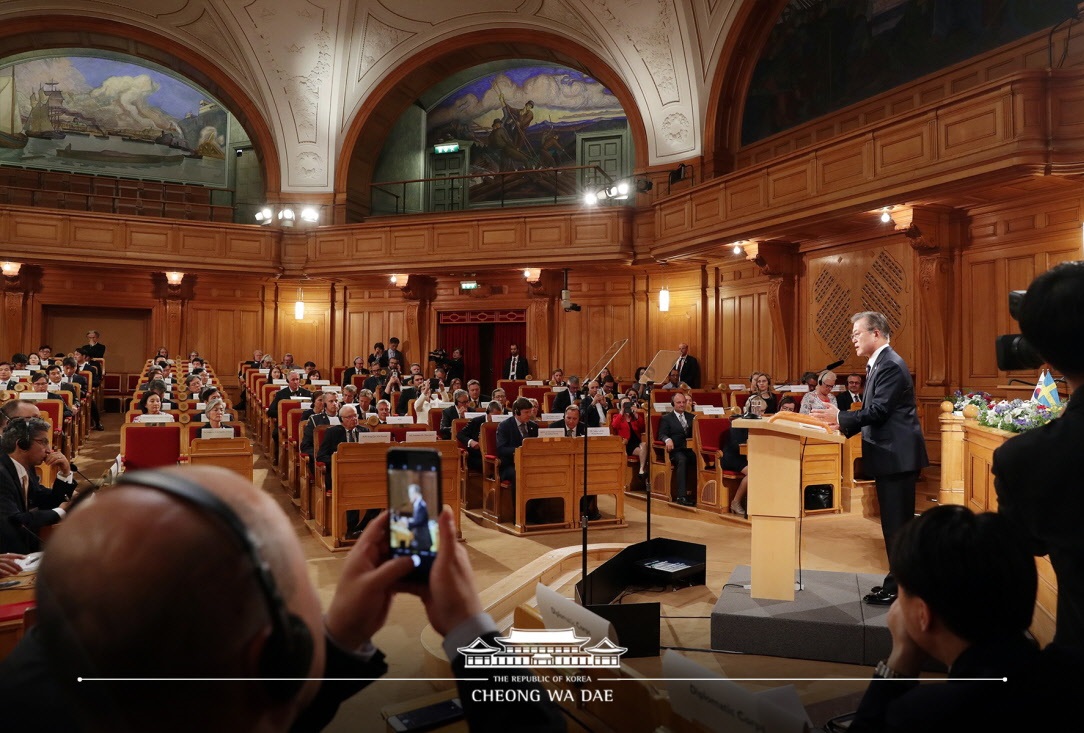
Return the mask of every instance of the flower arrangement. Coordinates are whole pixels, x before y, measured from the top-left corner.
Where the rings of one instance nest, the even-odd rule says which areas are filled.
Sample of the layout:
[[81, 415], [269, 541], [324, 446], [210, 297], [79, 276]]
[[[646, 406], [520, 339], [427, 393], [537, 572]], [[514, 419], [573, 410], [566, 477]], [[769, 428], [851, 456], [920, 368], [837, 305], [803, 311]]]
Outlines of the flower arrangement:
[[957, 390], [950, 396], [946, 397], [946, 400], [953, 403], [953, 410], [959, 412], [963, 410], [966, 405], [974, 405], [979, 408], [980, 412], [986, 409], [992, 404], [993, 398], [989, 393], [983, 392], [969, 392], [965, 393], [961, 390]]
[[1016, 433], [1024, 432], [1048, 423], [1059, 416], [1063, 410], [1063, 406], [1048, 407], [1029, 400], [1025, 401], [1015, 399], [1011, 401], [1004, 400], [988, 405], [985, 409], [980, 407], [978, 418], [979, 424], [989, 427]]

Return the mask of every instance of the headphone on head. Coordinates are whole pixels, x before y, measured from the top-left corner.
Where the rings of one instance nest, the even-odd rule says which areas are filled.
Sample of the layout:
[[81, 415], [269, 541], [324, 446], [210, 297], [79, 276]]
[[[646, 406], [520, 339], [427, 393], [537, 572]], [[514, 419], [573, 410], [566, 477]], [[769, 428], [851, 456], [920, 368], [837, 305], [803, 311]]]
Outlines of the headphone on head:
[[[39, 418], [18, 417], [10, 420], [4, 429], [0, 444], [3, 451], [9, 453], [16, 448], [25, 451], [30, 450], [33, 440], [33, 433], [37, 430], [48, 430], [49, 424]], [[34, 420], [41, 425], [31, 425]]]
[[264, 600], [272, 625], [272, 631], [265, 643], [259, 662], [259, 672], [271, 696], [277, 699], [289, 699], [299, 691], [308, 676], [313, 654], [313, 639], [309, 628], [299, 616], [289, 611], [277, 587], [270, 567], [260, 554], [257, 540], [239, 517], [227, 503], [200, 485], [184, 477], [157, 471], [139, 471], [123, 474], [118, 485], [132, 485], [159, 491], [176, 499], [217, 521], [237, 545], [252, 567], [254, 578]]

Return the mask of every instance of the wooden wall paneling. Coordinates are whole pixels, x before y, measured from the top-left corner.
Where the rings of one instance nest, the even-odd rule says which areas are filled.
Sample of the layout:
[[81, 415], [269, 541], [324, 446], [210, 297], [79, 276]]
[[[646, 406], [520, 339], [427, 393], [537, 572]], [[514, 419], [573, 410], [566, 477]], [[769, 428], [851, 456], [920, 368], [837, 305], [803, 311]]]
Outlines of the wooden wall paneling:
[[300, 365], [309, 360], [314, 361], [322, 372], [333, 366], [330, 362], [330, 329], [331, 307], [329, 285], [309, 283], [302, 288], [305, 304], [305, 318], [299, 321], [294, 318], [294, 308], [297, 298], [298, 282], [280, 282], [278, 289], [276, 343], [280, 344], [282, 353], [293, 353], [295, 362]]
[[[715, 371], [703, 338], [704, 330], [704, 292], [702, 268], [675, 264], [654, 270], [650, 278], [646, 301], [649, 327], [643, 364], [648, 363], [659, 350], [677, 350], [679, 343], [689, 343], [689, 353], [700, 361], [702, 374], [706, 377]], [[670, 293], [670, 310], [665, 313], [658, 311], [658, 293], [665, 285]]]
[[767, 371], [777, 380], [782, 378], [778, 365], [773, 360], [774, 335], [769, 310], [768, 283], [766, 278], [760, 282], [744, 283], [740, 285], [720, 285], [717, 295], [720, 325], [718, 384], [747, 383], [751, 371]]
[[[569, 284], [572, 301], [582, 306], [580, 311], [563, 312], [557, 305], [558, 363], [553, 366], [561, 366], [567, 375], [576, 374], [583, 377], [615, 341], [628, 338], [631, 344], [634, 330], [632, 280], [631, 274], [588, 275], [583, 273], [570, 273]], [[630, 378], [637, 366], [631, 345], [627, 344], [611, 365], [611, 372]]]
[[[152, 341], [151, 324], [151, 310], [147, 308], [101, 308], [56, 304], [43, 306], [44, 323], [43, 338], [32, 344], [23, 344], [18, 350], [37, 347], [42, 343], [49, 343], [53, 348], [54, 354], [62, 352], [68, 354], [86, 342], [85, 334], [90, 329], [100, 330], [103, 342], [107, 347], [107, 371], [123, 373], [140, 371], [145, 361], [158, 346]], [[3, 358], [7, 358], [13, 351], [3, 352]]]

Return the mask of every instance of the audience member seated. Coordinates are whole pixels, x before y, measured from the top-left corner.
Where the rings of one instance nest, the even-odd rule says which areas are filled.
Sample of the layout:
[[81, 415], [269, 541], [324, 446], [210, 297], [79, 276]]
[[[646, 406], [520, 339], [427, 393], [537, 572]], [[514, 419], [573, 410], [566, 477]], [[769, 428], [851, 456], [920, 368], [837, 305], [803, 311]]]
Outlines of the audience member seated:
[[[740, 482], [735, 492], [729, 509], [733, 514], [746, 516], [745, 500], [748, 488], [748, 457], [741, 453], [741, 446], [748, 442], [748, 429], [732, 426], [729, 429], [721, 460], [721, 466], [724, 470], [743, 474]], [[747, 410], [743, 417], [761, 417], [765, 414], [766, 405], [764, 399], [751, 399], [747, 404]], [[788, 398], [793, 405], [793, 398]]]
[[580, 397], [580, 378], [576, 375], [570, 375], [565, 385], [567, 389], [557, 393], [551, 404], [551, 410], [554, 412], [559, 412], [563, 413], [565, 409], [571, 405], [578, 405]]
[[303, 365], [304, 378], [307, 380], [311, 380], [313, 376], [311, 376], [314, 371], [318, 371], [315, 362], [311, 361], [306, 361]]
[[459, 432], [456, 436], [459, 444], [467, 450], [467, 457], [468, 469], [479, 473], [482, 469], [482, 456], [480, 450], [480, 435], [483, 423], [487, 421], [491, 415], [503, 414], [504, 410], [502, 405], [497, 402], [490, 402], [487, 407], [486, 413], [472, 418]]
[[38, 353], [34, 352], [30, 352], [26, 362], [26, 368], [27, 368], [33, 371], [37, 370], [41, 370], [43, 366], [42, 361]]
[[368, 375], [368, 370], [365, 366], [365, 360], [362, 356], [357, 356], [353, 359], [352, 366], [343, 371], [342, 386], [351, 385], [354, 375]]
[[565, 386], [564, 374], [562, 368], [556, 368], [553, 372], [549, 381], [549, 386]]
[[818, 384], [819, 378], [817, 373], [812, 371], [808, 371], [803, 373], [800, 381], [806, 385], [810, 392], [814, 391]]
[[194, 397], [190, 397], [190, 399], [197, 399], [199, 403], [207, 404], [216, 397], [223, 399], [218, 387], [210, 386], [203, 389]]
[[[437, 520], [441, 550], [425, 587], [400, 584], [414, 564], [406, 557], [380, 562], [389, 543], [386, 513], [371, 523], [346, 559], [341, 579], [325, 614], [307, 571], [304, 554], [289, 521], [270, 496], [224, 468], [189, 467], [126, 475], [120, 485], [82, 507], [56, 534], [38, 572], [38, 624], [2, 665], [3, 696], [34, 714], [34, 730], [148, 731], [168, 728], [174, 730], [320, 730], [334, 717], [340, 703], [389, 669], [383, 654], [370, 642], [387, 620], [396, 592], [408, 590], [421, 594], [431, 626], [443, 636], [454, 674], [465, 677], [465, 662], [457, 650], [481, 637], [484, 643], [496, 644], [497, 627], [482, 609], [465, 548], [456, 541], [454, 516], [446, 508]], [[563, 715], [547, 702], [477, 703], [478, 690], [497, 689], [493, 679], [460, 683], [459, 694], [471, 730], [499, 730], [511, 720], [530, 721], [534, 730], [563, 730]], [[110, 678], [210, 677], [220, 681], [200, 685], [198, 704], [178, 704], [176, 686], [149, 683], [131, 695], [130, 683], [104, 682], [91, 686], [77, 682], [83, 675]], [[514, 684], [515, 700], [546, 699], [536, 685]], [[291, 679], [260, 684], [252, 680], [271, 677]], [[199, 557], [214, 557], [214, 562], [192, 563]], [[470, 677], [489, 677], [472, 668]]]
[[779, 403], [779, 411], [798, 412], [799, 406], [796, 400], [793, 396], [784, 396]]
[[[278, 420], [278, 406], [281, 401], [285, 399], [293, 399], [308, 398], [312, 397], [312, 393], [308, 390], [300, 386], [300, 375], [295, 372], [290, 372], [287, 377], [287, 385], [275, 393], [267, 411], [267, 416], [273, 421]], [[277, 445], [277, 430], [273, 432], [275, 444]]]
[[0, 391], [13, 390], [18, 381], [12, 377], [12, 366], [10, 362], [2, 361], [0, 364]]
[[184, 380], [185, 391], [192, 397], [198, 396], [203, 388], [203, 382], [200, 374], [189, 374]]
[[[898, 597], [888, 611], [887, 624], [893, 640], [889, 657], [877, 665], [874, 678], [908, 678], [872, 683], [868, 687], [848, 730], [852, 733], [929, 731], [1064, 730], [1065, 707], [1076, 693], [1079, 666], [1068, 664], [1055, 647], [1041, 652], [1027, 632], [1032, 619], [1037, 588], [1037, 571], [1030, 553], [1004, 517], [992, 513], [976, 514], [964, 506], [944, 505], [929, 509], [902, 528], [895, 538], [890, 570], [899, 585]], [[928, 658], [948, 667], [947, 682], [920, 684], [917, 678]]]
[[467, 390], [469, 398], [468, 403], [469, 411], [482, 411], [484, 407], [480, 383], [478, 380], [472, 379], [467, 382]]
[[586, 436], [586, 425], [580, 421], [580, 410], [575, 406], [570, 406], [565, 410], [563, 419], [555, 421], [549, 424], [548, 427], [553, 428], [559, 428], [563, 429], [566, 437], [581, 437]]
[[809, 414], [814, 410], [824, 409], [828, 405], [839, 408], [836, 399], [832, 391], [837, 379], [835, 372], [825, 370], [816, 376], [816, 384], [813, 390], [804, 395], [800, 409], [801, 414]]
[[[302, 438], [300, 442], [300, 453], [309, 456], [310, 471], [314, 470], [313, 464], [314, 434], [316, 427], [323, 425], [331, 425], [333, 417], [337, 416], [340, 408], [338, 394], [334, 392], [320, 393], [313, 401], [314, 411], [304, 422]], [[316, 410], [319, 403], [319, 413]]]
[[77, 410], [81, 401], [77, 398], [77, 391], [74, 386], [74, 383], [68, 383], [64, 381], [63, 371], [60, 365], [53, 363], [48, 366], [46, 370], [46, 374], [48, 382], [46, 390], [52, 393], [63, 392], [67, 392], [71, 394], [73, 410]]
[[342, 387], [342, 404], [357, 404], [357, 399], [359, 390], [357, 386], [352, 384], [348, 384]]
[[267, 380], [269, 384], [274, 382], [274, 381], [286, 379], [285, 373], [280, 365], [271, 365]]
[[376, 406], [373, 393], [367, 389], [360, 389], [357, 394], [357, 401], [359, 413], [364, 414], [376, 413]]
[[[16, 401], [14, 408], [4, 404], [3, 413], [7, 419], [0, 437], [0, 543], [0, 552], [30, 553], [41, 550], [41, 542], [38, 536], [42, 527], [60, 522], [70, 505], [68, 497], [75, 487], [69, 462], [62, 452], [50, 449], [49, 433], [51, 429], [48, 422], [38, 417], [14, 417], [20, 414], [30, 414], [31, 410], [20, 407]], [[43, 464], [57, 470], [57, 476], [51, 488], [41, 486], [35, 469]]]
[[[61, 363], [65, 382], [79, 385], [81, 389], [81, 394], [84, 399], [90, 394], [91, 386], [87, 383], [87, 379], [78, 372], [78, 364], [76, 359], [72, 357], [66, 357]], [[95, 400], [90, 400], [91, 421], [93, 429], [102, 432], [104, 428], [101, 424], [100, 413]], [[3, 375], [0, 373], [0, 389], [3, 389]]]
[[11, 358], [11, 362], [14, 370], [26, 370], [28, 358], [26, 354], [20, 353], [14, 353]]
[[670, 370], [668, 374], [667, 379], [659, 388], [664, 389], [677, 389], [681, 388], [681, 384], [678, 371], [676, 368]]
[[[428, 401], [429, 387], [427, 380], [420, 373], [411, 375], [411, 380], [409, 386], [403, 389], [399, 394], [396, 412], [399, 415], [405, 415], [409, 414], [410, 403], [416, 403], [420, 398], [425, 397], [424, 403]], [[414, 413], [419, 415], [417, 405]]]
[[508, 414], [508, 408], [505, 389], [497, 388], [493, 392], [490, 398], [489, 402], [498, 402], [502, 407], [502, 414]]
[[[41, 371], [31, 373], [31, 387], [30, 391], [37, 393], [48, 393], [48, 399], [52, 399], [59, 400], [63, 402], [63, 398], [54, 393], [50, 393], [49, 386], [49, 380], [45, 373]], [[65, 403], [63, 407], [63, 417], [67, 419], [72, 417], [73, 413], [72, 409]]]
[[441, 422], [438, 431], [438, 436], [442, 439], [451, 439], [451, 433], [454, 420], [464, 418], [466, 414], [469, 395], [463, 390], [457, 390], [452, 396], [453, 405], [446, 408], [442, 411]]
[[639, 476], [645, 476], [648, 457], [647, 445], [642, 440], [645, 426], [642, 415], [635, 409], [635, 401], [624, 397], [621, 402], [620, 411], [612, 417], [610, 424], [611, 431], [622, 438], [625, 444], [626, 455], [639, 457]]
[[369, 356], [367, 360], [368, 367], [371, 373], [383, 368], [385, 369], [389, 367], [389, 358], [385, 352], [385, 348], [383, 342], [378, 342], [374, 344], [373, 351]]
[[687, 486], [688, 478], [687, 471], [695, 460], [695, 454], [688, 444], [692, 439], [693, 433], [692, 426], [695, 415], [685, 411], [687, 399], [683, 393], [675, 393], [671, 399], [673, 410], [660, 417], [658, 439], [663, 442], [674, 470], [674, 502], [691, 507], [696, 505], [695, 488], [690, 492]]
[[162, 397], [156, 392], [151, 391], [144, 394], [139, 403], [139, 408], [142, 414], [136, 417], [133, 422], [150, 422], [149, 417], [153, 417], [155, 422], [174, 422], [174, 417], [170, 414], [162, 411]]
[[225, 421], [226, 411], [226, 406], [224, 401], [216, 398], [207, 403], [204, 413], [204, 427], [216, 429], [226, 427], [230, 427], [229, 423]]
[[337, 451], [340, 445], [345, 442], [358, 442], [358, 436], [362, 433], [370, 432], [367, 427], [359, 424], [359, 413], [354, 405], [344, 405], [337, 411], [340, 424], [329, 427], [322, 438], [319, 451], [315, 459], [326, 466], [325, 475], [326, 490], [332, 491], [332, 472], [331, 467], [332, 457]]
[[513, 404], [513, 417], [502, 421], [496, 431], [496, 448], [498, 457], [500, 461], [500, 480], [509, 482], [514, 493], [515, 483], [515, 449], [521, 446], [525, 437], [538, 437], [538, 427], [536, 423], [530, 421], [530, 416], [532, 409], [531, 403], [525, 398], [518, 398]]
[[611, 402], [601, 390], [601, 386], [599, 380], [592, 380], [588, 385], [586, 393], [581, 403], [581, 410], [587, 427], [608, 427], [608, 412], [611, 408]]
[[846, 390], [836, 395], [838, 408], [842, 411], [846, 411], [850, 410], [851, 405], [855, 403], [861, 403], [864, 389], [864, 376], [857, 373], [850, 373], [846, 379]]
[[766, 405], [765, 414], [772, 414], [778, 411], [778, 396], [772, 389], [771, 377], [768, 373], [760, 372], [756, 376], [753, 393], [758, 395], [765, 400]]
[[388, 418], [391, 414], [391, 402], [383, 398], [382, 400], [378, 401], [376, 407], [376, 413], [380, 424], [387, 424]]

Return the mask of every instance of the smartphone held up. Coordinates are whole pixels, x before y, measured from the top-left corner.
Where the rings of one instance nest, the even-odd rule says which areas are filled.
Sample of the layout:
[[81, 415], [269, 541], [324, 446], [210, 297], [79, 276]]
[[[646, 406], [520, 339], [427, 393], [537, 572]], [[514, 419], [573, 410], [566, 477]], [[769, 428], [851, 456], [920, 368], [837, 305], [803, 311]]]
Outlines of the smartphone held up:
[[392, 557], [410, 557], [415, 566], [407, 580], [426, 581], [438, 551], [439, 537], [437, 522], [443, 504], [441, 492], [441, 455], [437, 450], [428, 449], [391, 448], [387, 454], [387, 478], [389, 530]]

